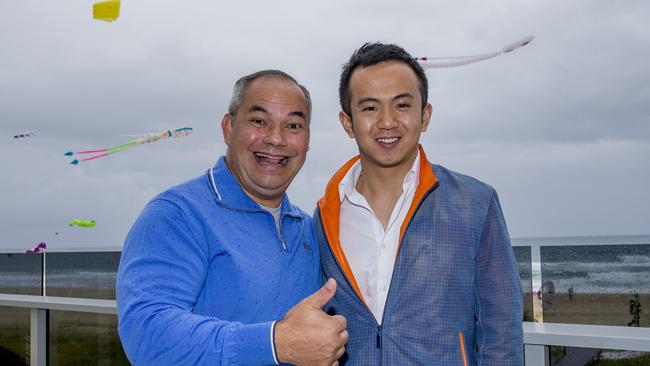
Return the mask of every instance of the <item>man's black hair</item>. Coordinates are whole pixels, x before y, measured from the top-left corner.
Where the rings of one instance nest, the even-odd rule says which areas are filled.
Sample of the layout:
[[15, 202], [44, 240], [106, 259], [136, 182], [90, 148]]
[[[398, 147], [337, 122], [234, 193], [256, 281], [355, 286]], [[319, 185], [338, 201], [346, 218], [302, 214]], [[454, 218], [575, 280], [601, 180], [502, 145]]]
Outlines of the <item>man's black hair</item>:
[[354, 52], [348, 61], [343, 67], [340, 79], [339, 90], [339, 95], [341, 107], [346, 114], [351, 117], [351, 110], [350, 106], [351, 100], [351, 94], [349, 85], [351, 76], [354, 70], [358, 67], [366, 67], [387, 61], [396, 61], [404, 63], [412, 69], [418, 78], [419, 84], [419, 88], [422, 99], [422, 109], [427, 104], [428, 96], [428, 81], [425, 73], [419, 62], [401, 47], [393, 44], [386, 44], [378, 43], [366, 43]]

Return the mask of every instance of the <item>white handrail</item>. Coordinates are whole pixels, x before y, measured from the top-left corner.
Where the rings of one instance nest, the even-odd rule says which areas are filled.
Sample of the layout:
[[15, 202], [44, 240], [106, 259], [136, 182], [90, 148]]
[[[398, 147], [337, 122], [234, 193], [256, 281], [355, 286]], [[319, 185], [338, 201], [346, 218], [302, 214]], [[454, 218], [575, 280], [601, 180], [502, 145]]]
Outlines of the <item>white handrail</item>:
[[650, 328], [615, 326], [574, 324], [552, 323], [541, 323], [523, 322], [524, 344], [537, 345], [562, 346], [621, 350], [650, 352]]
[[49, 296], [26, 295], [6, 294], [0, 294], [0, 306], [36, 309], [54, 310], [80, 312], [106, 314], [117, 314], [117, 306], [115, 300], [109, 300], [82, 298], [61, 297]]
[[[650, 328], [575, 324], [523, 322], [524, 342], [527, 345], [556, 346], [583, 347], [650, 352]], [[117, 314], [117, 306], [115, 300], [26, 295], [0, 294], [0, 306], [47, 310], [52, 310], [109, 314]]]
[[[524, 344], [600, 348], [605, 348], [623, 350], [650, 352], [650, 328], [644, 328], [616, 326], [553, 323], [543, 323], [523, 322]], [[115, 300], [28, 295], [4, 294], [0, 293], [0, 306], [24, 308], [108, 314], [117, 314], [117, 306]]]

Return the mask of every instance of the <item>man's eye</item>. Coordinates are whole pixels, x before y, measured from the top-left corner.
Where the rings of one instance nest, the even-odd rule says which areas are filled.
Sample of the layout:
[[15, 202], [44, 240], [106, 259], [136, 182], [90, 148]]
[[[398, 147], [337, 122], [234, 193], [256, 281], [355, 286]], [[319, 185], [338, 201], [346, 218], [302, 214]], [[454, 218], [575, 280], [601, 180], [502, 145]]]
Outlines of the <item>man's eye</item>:
[[258, 125], [264, 125], [265, 123], [265, 121], [261, 119], [254, 118], [250, 120], [251, 122], [252, 123]]
[[376, 107], [374, 106], [367, 106], [363, 108], [362, 111], [375, 111], [376, 109]]
[[303, 126], [299, 123], [290, 123], [288, 126], [289, 129], [293, 129], [295, 130], [302, 129]]
[[411, 107], [410, 104], [406, 103], [400, 103], [396, 106], [400, 109], [407, 109]]

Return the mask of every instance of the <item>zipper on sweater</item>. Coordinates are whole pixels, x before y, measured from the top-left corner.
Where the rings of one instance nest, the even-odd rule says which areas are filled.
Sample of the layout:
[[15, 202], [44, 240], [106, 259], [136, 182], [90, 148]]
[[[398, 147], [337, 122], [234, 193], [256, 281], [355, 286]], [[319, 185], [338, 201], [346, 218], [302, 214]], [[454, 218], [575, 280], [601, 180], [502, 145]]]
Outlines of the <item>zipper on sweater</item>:
[[281, 243], [282, 249], [284, 252], [288, 251], [285, 241], [280, 231], [279, 234], [279, 239]]
[[382, 347], [382, 325], [378, 325], [377, 327], [376, 340], [376, 347], [379, 349], [383, 348]]
[[[371, 319], [375, 322], [376, 326], [376, 348], [381, 350], [382, 344], [382, 326], [375, 317], [365, 302], [357, 295], [355, 291], [351, 291], [355, 294], [354, 295], [365, 309], [368, 313]], [[339, 272], [350, 288], [353, 288], [352, 284], [350, 280], [342, 269], [341, 265], [332, 252], [331, 247], [327, 244], [327, 249], [334, 259], [334, 262], [338, 268]], [[381, 366], [383, 364], [382, 357], [382, 351], [378, 351], [378, 362], [377, 366]], [[322, 217], [321, 215], [320, 224], [322, 229], [324, 233], [324, 230], [322, 221]], [[383, 316], [382, 318], [382, 324], [383, 322]]]
[[278, 229], [278, 235], [282, 248], [283, 251], [286, 252], [288, 251], [284, 238], [281, 232], [282, 224], [282, 220], [283, 218], [281, 214], [280, 214], [281, 216], [280, 217]]
[[[381, 324], [378, 323], [376, 319], [375, 320], [377, 327], [377, 348], [380, 349], [382, 348], [382, 326], [385, 322], [385, 316], [387, 309], [388, 300], [392, 288], [393, 280], [395, 276], [395, 272], [394, 269], [391, 278], [391, 285], [389, 287], [384, 306], [384, 311], [382, 315]], [[418, 204], [416, 209], [414, 213], [409, 220], [405, 229], [405, 233], [412, 221], [416, 213], [426, 198], [438, 185], [438, 183], [436, 183], [428, 190]], [[401, 250], [398, 249], [394, 265], [397, 265], [399, 256]], [[374, 320], [374, 314], [368, 310], [370, 312]], [[401, 237], [399, 245], [401, 247]], [[380, 363], [381, 361], [381, 354], [380, 356]], [[338, 264], [338, 261], [334, 261]], [[342, 269], [340, 269], [342, 273]]]

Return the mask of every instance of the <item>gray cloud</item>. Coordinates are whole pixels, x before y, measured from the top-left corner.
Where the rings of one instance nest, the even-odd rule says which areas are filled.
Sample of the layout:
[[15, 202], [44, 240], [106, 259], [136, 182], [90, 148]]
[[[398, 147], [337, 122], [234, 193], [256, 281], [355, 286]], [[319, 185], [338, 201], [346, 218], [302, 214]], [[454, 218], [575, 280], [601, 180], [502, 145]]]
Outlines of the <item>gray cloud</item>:
[[[201, 173], [225, 150], [219, 126], [234, 81], [241, 75], [264, 68], [280, 68], [294, 75], [311, 90], [314, 102], [311, 147], [307, 162], [289, 190], [293, 200], [310, 212], [332, 173], [357, 151], [353, 141], [339, 128], [337, 85], [341, 65], [355, 48], [367, 41], [395, 42], [417, 56], [459, 55], [491, 51], [528, 34], [537, 36], [532, 45], [489, 61], [460, 68], [427, 71], [435, 116], [422, 142], [430, 159], [488, 182], [498, 189], [513, 236], [648, 234], [650, 168], [650, 71], [645, 64], [650, 55], [649, 5], [642, 1], [619, 3], [586, 1], [531, 3], [509, 1], [491, 4], [480, 2], [363, 1], [226, 3], [220, 2], [124, 1], [119, 21], [107, 23], [91, 20], [91, 2], [78, 1], [1, 3], [0, 45], [0, 163], [2, 167], [0, 227], [4, 235], [0, 248], [23, 248], [45, 239], [58, 247], [87, 245], [118, 246], [141, 208], [158, 192]], [[65, 150], [110, 146], [124, 141], [124, 134], [156, 131], [190, 125], [196, 130], [187, 138], [142, 146], [78, 167], [69, 166]], [[98, 227], [88, 230], [68, 228], [67, 221], [79, 217], [96, 218]], [[19, 141], [10, 137], [27, 129], [37, 131], [36, 137]]]

